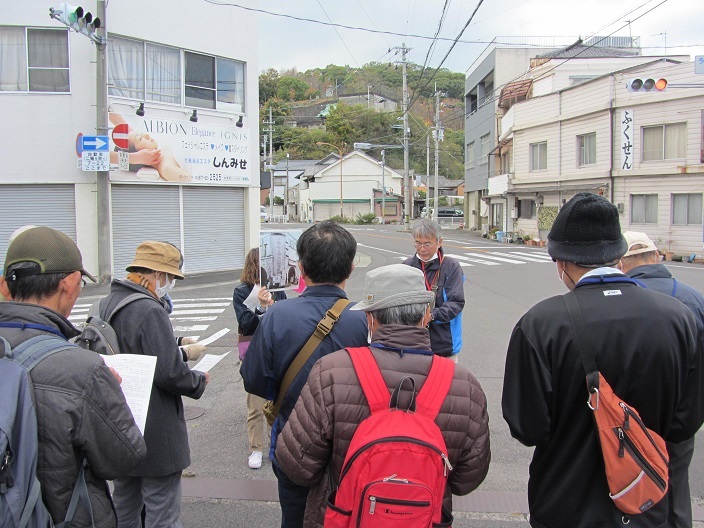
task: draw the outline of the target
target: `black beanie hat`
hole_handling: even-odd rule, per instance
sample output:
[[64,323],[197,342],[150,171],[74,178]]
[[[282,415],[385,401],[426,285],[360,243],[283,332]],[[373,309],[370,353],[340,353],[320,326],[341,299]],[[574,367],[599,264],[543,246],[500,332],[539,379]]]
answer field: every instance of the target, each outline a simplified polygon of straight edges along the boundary
[[623,256],[627,250],[627,243],[621,232],[617,208],[603,197],[590,193],[578,193],[563,206],[556,218],[548,235],[548,253],[555,260],[570,262],[587,267],[612,264]]

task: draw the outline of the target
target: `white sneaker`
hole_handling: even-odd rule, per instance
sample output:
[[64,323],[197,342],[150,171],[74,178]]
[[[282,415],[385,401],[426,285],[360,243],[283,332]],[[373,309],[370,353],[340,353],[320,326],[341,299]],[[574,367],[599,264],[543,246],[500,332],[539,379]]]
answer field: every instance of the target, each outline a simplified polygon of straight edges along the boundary
[[253,469],[257,469],[261,468],[262,464],[262,460],[263,456],[261,451],[255,451],[251,453],[248,459],[248,464],[249,468]]

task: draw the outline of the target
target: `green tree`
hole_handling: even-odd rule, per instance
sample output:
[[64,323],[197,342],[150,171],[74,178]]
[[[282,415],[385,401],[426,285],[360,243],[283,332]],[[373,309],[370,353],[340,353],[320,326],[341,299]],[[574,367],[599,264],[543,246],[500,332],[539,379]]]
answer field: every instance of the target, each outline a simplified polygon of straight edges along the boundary
[[306,94],[310,87],[306,83],[295,77],[281,77],[278,83],[277,92],[277,98],[287,101],[297,101],[306,99]]
[[263,72],[259,77],[259,100],[260,104],[263,103],[276,96],[280,77],[278,73],[275,69],[271,68]]

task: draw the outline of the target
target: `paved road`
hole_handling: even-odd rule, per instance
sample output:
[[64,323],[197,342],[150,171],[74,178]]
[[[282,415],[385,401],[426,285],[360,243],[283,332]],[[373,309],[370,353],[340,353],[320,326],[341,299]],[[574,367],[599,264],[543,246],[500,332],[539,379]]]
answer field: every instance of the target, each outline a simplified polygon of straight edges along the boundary
[[[444,248],[462,262],[468,280],[465,284],[467,304],[464,314],[464,347],[459,360],[476,374],[487,394],[491,419],[492,463],[488,477],[476,492],[456,500],[456,527],[520,528],[529,526],[526,520],[527,504],[525,493],[531,450],[511,439],[500,413],[500,397],[506,344],[513,325],[524,312],[538,300],[564,291],[545,249],[488,241],[468,232],[446,231]],[[247,468],[247,445],[245,419],[245,399],[236,354],[230,354],[211,371],[211,382],[200,401],[185,399],[193,463],[184,474],[184,527],[252,526],[263,527],[278,526],[280,521],[274,478],[268,460],[259,471]],[[226,328],[232,330],[210,346],[209,353],[221,354],[235,349],[235,319],[230,298],[238,273],[224,273],[188,279],[173,290],[175,310],[171,320],[182,335],[209,336]],[[411,249],[410,235],[392,226],[349,226],[359,243],[356,267],[346,289],[353,300],[361,298],[365,272],[376,267],[399,262]],[[699,437],[692,469],[692,486],[696,520],[704,521],[704,455]],[[703,284],[704,266],[682,264],[671,267],[678,279],[696,287]],[[80,323],[91,303],[105,293],[105,289],[86,289],[71,319]],[[704,528],[704,522],[697,522],[695,527]]]

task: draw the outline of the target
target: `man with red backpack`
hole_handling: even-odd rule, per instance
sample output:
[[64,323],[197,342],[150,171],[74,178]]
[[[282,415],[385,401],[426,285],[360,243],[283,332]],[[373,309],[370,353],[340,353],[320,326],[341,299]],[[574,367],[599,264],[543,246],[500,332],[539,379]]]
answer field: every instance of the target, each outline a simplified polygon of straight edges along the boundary
[[405,527],[451,521],[452,495],[464,495],[476,489],[486,476],[490,459],[490,447],[486,399],[479,383],[469,371],[450,360],[433,354],[427,329],[434,297],[426,288],[422,271],[402,264],[375,269],[366,275],[365,300],[352,307],[367,313],[370,347],[341,350],[321,358],[314,366],[277,444],[276,457],[281,467],[294,482],[311,487],[305,514],[305,526],[351,526],[356,524],[380,526],[403,519]]

